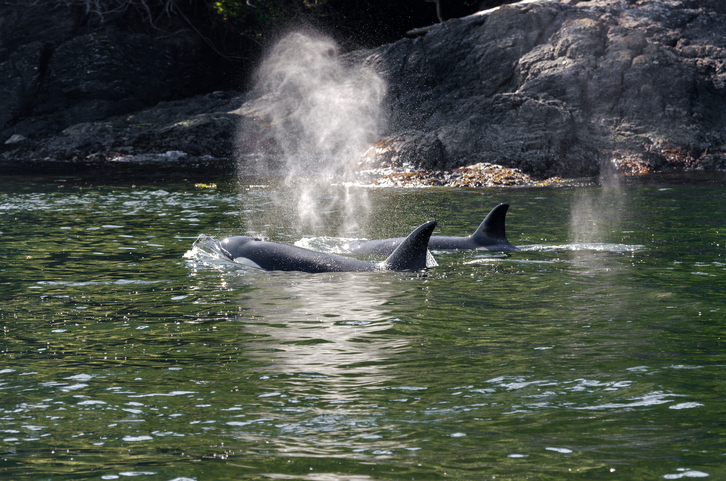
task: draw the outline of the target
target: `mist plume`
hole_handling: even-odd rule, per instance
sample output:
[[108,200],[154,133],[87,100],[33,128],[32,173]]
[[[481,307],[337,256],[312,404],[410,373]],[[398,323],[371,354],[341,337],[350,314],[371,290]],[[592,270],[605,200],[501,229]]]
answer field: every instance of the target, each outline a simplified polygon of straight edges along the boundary
[[[252,109],[263,115],[268,126],[267,136],[271,136],[278,151],[286,187],[286,198],[278,200],[295,209],[298,227],[320,224],[322,212],[334,212],[343,218],[343,229],[350,229],[366,218],[370,210],[364,188],[353,193],[350,186],[344,189],[340,187],[355,168],[358,156],[367,146],[378,138],[383,122],[382,102],[386,89],[385,82],[372,68],[339,55],[339,47],[332,39],[316,34],[295,32],[286,36],[273,47],[259,69],[254,93],[256,97]],[[257,167],[257,174],[271,174],[267,170],[269,163],[260,162]]]

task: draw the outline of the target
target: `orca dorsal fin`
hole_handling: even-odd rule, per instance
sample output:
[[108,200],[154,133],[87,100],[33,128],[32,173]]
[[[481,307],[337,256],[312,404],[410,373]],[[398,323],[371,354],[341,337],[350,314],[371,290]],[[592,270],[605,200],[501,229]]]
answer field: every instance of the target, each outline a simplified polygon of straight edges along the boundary
[[416,228],[394,251],[382,264],[383,268],[396,271],[411,270],[420,270],[426,268],[427,264],[427,255],[429,239],[438,222],[430,221]]
[[485,218],[477,229],[470,237],[475,240],[478,244],[483,245],[490,244],[493,239],[509,245],[505,231],[505,219],[509,204],[503,203],[493,208]]

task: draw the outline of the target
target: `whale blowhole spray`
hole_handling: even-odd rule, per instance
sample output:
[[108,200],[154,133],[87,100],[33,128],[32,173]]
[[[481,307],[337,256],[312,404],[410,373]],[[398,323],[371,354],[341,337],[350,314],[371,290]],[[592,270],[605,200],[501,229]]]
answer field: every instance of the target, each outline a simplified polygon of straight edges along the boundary
[[[370,216],[370,207],[366,189],[353,187],[347,182],[356,168],[361,153],[379,137],[384,121],[382,103],[386,89],[385,81],[371,66],[340,54],[340,46],[329,37],[309,32],[294,32],[287,35],[274,45],[258,70],[252,96],[256,115],[264,119],[267,137],[271,138],[278,153],[285,188],[278,203],[293,211],[291,217],[297,228],[317,226],[324,222],[320,215],[333,212],[344,219],[338,221],[344,231],[353,230]],[[270,175],[268,162],[255,163],[256,174]]]

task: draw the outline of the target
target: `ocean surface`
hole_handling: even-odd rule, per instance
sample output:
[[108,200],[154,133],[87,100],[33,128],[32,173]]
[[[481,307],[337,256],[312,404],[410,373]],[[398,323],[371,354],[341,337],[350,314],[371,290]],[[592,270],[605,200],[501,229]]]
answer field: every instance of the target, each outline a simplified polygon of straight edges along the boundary
[[[144,181],[0,178],[0,479],[55,480],[100,479],[177,480],[260,479],[330,481],[478,479],[599,480],[726,478],[726,175],[710,173],[623,179],[571,187],[488,189],[393,189],[342,185],[320,194],[335,200],[303,220],[285,200],[288,187],[263,178],[231,178],[146,185]],[[207,246],[228,235],[247,234],[332,252],[341,239],[403,236],[428,219],[438,220],[437,235],[469,235],[500,202],[508,202],[507,235],[519,252],[432,252],[438,265],[425,271],[314,274],[261,271],[218,258]]]

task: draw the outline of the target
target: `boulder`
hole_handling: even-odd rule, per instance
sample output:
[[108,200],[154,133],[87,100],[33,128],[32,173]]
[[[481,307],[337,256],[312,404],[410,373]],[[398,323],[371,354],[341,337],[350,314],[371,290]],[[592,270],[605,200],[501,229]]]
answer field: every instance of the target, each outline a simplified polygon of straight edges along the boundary
[[726,4],[717,0],[699,2],[688,0],[648,1],[591,0],[562,3],[552,1],[522,2],[443,24],[422,37],[407,39],[369,51],[366,56],[376,64],[389,83],[390,129],[379,142],[390,147],[378,150],[382,162],[394,157],[422,168],[456,167],[485,161],[518,169],[541,178],[556,175],[571,177],[597,174],[604,163],[610,163],[627,153],[641,170],[661,170],[669,168],[722,168],[726,133],[726,36],[722,35],[726,17]]

